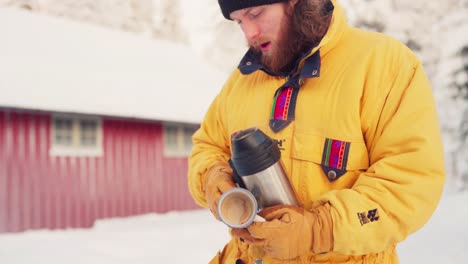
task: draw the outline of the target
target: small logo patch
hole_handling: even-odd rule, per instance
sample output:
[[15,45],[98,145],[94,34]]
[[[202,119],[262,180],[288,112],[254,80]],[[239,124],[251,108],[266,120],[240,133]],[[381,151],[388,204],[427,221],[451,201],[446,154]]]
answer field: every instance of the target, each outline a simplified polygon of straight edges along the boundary
[[283,143],[287,140],[285,139],[279,139],[281,140],[276,140],[278,147],[280,150],[285,150],[284,146],[283,148]]
[[367,212],[357,213],[358,217],[360,221],[361,225],[367,224],[371,222],[378,221],[379,219],[379,214],[377,209],[372,209],[374,210],[370,210]]

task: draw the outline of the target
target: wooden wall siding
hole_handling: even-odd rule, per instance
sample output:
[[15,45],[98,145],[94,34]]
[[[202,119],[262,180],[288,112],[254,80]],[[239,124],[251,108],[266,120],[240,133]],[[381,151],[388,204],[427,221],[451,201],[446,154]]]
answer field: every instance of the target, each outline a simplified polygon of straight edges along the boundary
[[184,210],[197,208],[188,192],[186,176],[187,172],[187,158],[164,158],[163,153],[162,130],[161,124],[128,120],[103,120],[103,145],[104,155],[100,157],[66,157],[49,155],[51,115],[46,113],[20,112],[9,110],[0,110],[0,232],[17,232],[29,229],[51,228],[91,227],[96,219],[127,216],[154,212],[161,213],[173,210]]

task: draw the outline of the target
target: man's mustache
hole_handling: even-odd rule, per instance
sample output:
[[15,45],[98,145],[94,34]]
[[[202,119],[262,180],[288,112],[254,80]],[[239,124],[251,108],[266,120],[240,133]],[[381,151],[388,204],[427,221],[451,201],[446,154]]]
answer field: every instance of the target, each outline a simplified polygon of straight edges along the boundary
[[259,49],[261,44],[271,41],[265,38],[260,38],[262,39],[258,39],[253,41],[248,41],[248,46],[251,48],[255,48]]

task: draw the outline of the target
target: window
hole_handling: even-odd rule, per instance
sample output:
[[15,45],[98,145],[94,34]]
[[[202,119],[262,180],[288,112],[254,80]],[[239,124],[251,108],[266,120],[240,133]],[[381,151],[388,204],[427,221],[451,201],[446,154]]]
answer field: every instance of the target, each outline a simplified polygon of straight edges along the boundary
[[102,156],[102,127],[100,118],[92,117],[86,117],[63,115],[54,115],[51,124],[51,142],[50,155],[55,156]]
[[164,155],[168,157],[188,157],[192,149],[192,135],[198,130],[198,125],[178,124],[165,123],[164,126]]
[[80,130],[80,145],[84,147],[93,147],[97,145],[97,133],[98,129],[97,120],[79,120]]
[[54,119],[54,141],[56,145],[63,146],[68,146],[72,145],[72,125],[73,123],[71,119],[63,119],[56,118],[58,119]]

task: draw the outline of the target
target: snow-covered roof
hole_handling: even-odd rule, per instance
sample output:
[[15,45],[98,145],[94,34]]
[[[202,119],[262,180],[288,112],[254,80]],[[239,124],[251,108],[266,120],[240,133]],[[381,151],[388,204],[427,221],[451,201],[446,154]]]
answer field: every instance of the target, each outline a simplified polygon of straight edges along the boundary
[[211,67],[186,46],[165,41],[155,40],[143,35],[112,30],[91,25],[10,8],[0,8],[0,107],[9,107],[39,110],[102,115],[179,122],[197,123],[201,121],[209,105],[225,81],[227,74]]

